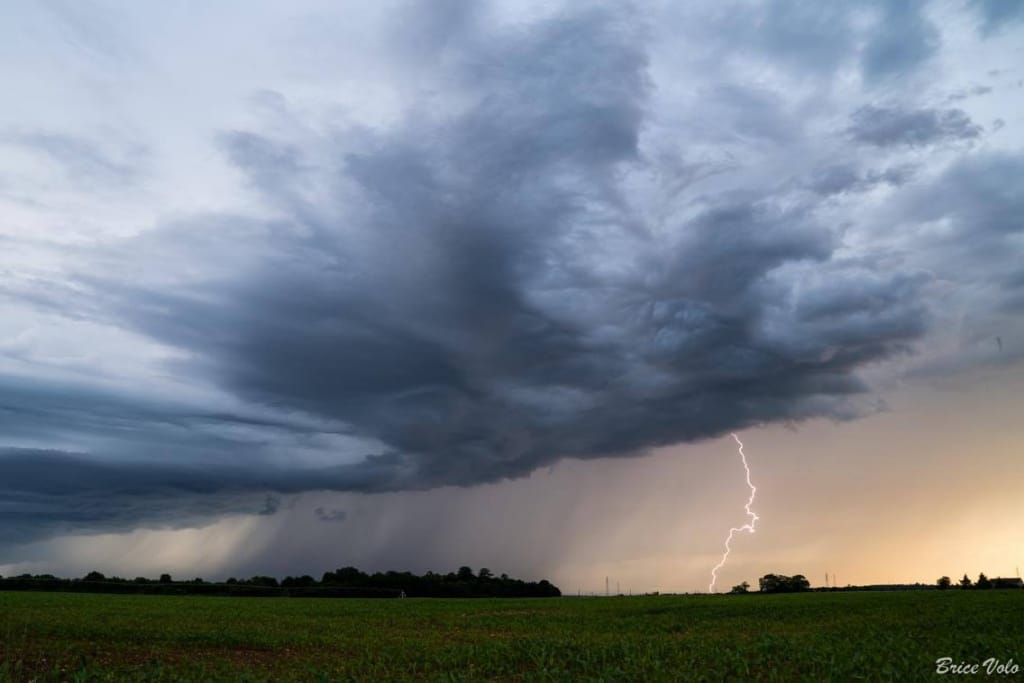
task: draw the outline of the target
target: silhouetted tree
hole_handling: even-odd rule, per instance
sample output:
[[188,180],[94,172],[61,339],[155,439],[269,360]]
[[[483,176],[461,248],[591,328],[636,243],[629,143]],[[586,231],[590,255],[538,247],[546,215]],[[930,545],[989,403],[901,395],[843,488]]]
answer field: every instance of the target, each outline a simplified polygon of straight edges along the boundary
[[322,579],[322,584],[329,585],[361,586],[366,584],[369,577],[358,569],[354,567],[348,566],[332,572],[325,573]]
[[947,576],[942,576],[936,581],[938,588],[944,590],[949,588],[951,584],[951,579]]
[[750,584],[744,580],[741,584],[733,586],[729,593],[736,594],[744,594],[749,592]]
[[106,579],[105,575],[97,571],[91,571],[82,579],[85,581],[105,581]]
[[978,579],[976,583],[976,588],[981,589],[992,589],[992,582],[984,573],[980,573]]
[[972,581],[965,572],[963,577],[959,580],[959,584],[961,588],[970,588],[972,585]]
[[[542,579],[536,584],[539,590],[539,596],[544,597],[560,597],[561,593],[558,588],[545,579]],[[521,581],[517,583],[525,586],[529,590],[529,584],[525,584]]]
[[798,574],[791,577],[783,575],[768,574],[759,579],[759,585],[761,592],[768,593],[783,593],[804,591],[810,589],[810,584],[804,575]]
[[172,583],[172,578],[170,574],[165,573],[160,575],[159,579],[159,583],[163,584],[167,584]]
[[492,572],[487,568],[481,568],[477,575],[480,580],[487,580],[493,578]]
[[463,581],[470,581],[474,580],[475,576],[473,570],[467,566],[463,566],[458,569],[457,575],[457,579]]

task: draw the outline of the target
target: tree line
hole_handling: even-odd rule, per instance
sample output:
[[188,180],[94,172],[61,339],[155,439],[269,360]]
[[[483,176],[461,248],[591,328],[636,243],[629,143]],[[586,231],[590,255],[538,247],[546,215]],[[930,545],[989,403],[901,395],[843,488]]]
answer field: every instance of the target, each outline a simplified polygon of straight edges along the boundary
[[[980,573],[976,582],[972,582],[969,576],[965,573],[961,579],[957,582],[957,587],[961,589],[976,589],[1011,588],[1023,588],[1024,584],[1019,577],[1013,578],[997,578],[991,579],[983,573]],[[953,587],[952,580],[947,576],[942,576],[935,582],[938,588],[944,590]]]
[[456,571],[444,574],[429,571],[423,575],[394,571],[366,573],[354,567],[345,567],[324,573],[320,580],[308,575],[286,577],[280,581],[275,577],[258,575],[247,578],[232,577],[223,582],[209,582],[199,577],[186,580],[175,580],[167,573],[154,580],[146,577],[127,579],[116,576],[108,577],[95,570],[78,579],[60,578],[50,574],[31,575],[27,574],[7,578],[0,576],[0,590],[22,590],[121,593],[222,595],[260,597],[556,597],[562,595],[558,588],[545,579],[533,583],[513,578],[506,574],[496,575],[486,568],[476,571],[464,565]]
[[[759,588],[761,593],[792,593],[812,590],[809,582],[803,574],[789,576],[778,574],[767,574],[759,579]],[[959,589],[989,589],[1024,588],[1024,583],[1019,577],[1011,578],[989,578],[982,572],[975,583],[966,573],[956,584]],[[849,590],[854,591],[863,590],[928,589],[928,588],[949,589],[955,587],[949,576],[941,576],[934,585],[925,584],[852,586],[840,589],[835,587],[812,589],[816,590]],[[744,594],[750,592],[750,584],[745,581],[731,589],[730,594]]]

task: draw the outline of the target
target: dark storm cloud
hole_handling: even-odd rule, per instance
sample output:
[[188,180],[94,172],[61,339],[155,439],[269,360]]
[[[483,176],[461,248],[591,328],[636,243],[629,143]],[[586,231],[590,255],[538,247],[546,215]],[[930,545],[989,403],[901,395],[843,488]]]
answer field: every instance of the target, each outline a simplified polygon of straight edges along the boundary
[[[896,159],[877,167],[856,157],[784,168],[782,188],[776,174],[721,187],[687,183],[672,190],[672,209],[653,219],[639,178],[676,172],[686,164],[643,143],[652,123],[646,27],[625,10],[557,12],[544,20],[487,29],[466,3],[446,2],[442,19],[415,14],[407,53],[439,63],[452,97],[415,102],[386,126],[321,128],[292,117],[285,95],[263,92],[263,105],[278,117],[275,127],[222,130],[216,144],[274,219],[245,218],[217,213],[187,216],[97,251],[65,290],[19,296],[38,308],[123,326],[177,352],[163,368],[181,382],[214,387],[246,408],[197,406],[182,400],[139,400],[146,390],[116,392],[6,380],[0,386],[0,425],[14,447],[0,451],[1,541],[12,542],[65,531],[181,524],[224,513],[275,514],[283,496],[316,490],[380,492],[475,484],[522,476],[562,458],[628,457],[662,445],[701,440],[764,422],[856,417],[871,398],[861,370],[909,350],[927,332],[929,271],[866,250],[852,257],[843,222],[819,208],[843,195],[908,185],[915,168]],[[710,124],[696,143],[742,145],[806,155],[806,110],[761,84],[718,81],[693,88]],[[935,186],[945,199],[909,206],[913,220],[947,217],[1005,235],[1024,195],[998,178],[1022,170],[1009,158],[949,171]],[[755,48],[794,65],[814,60],[833,70],[855,51],[845,10],[769,2],[782,9]],[[915,109],[860,107],[843,139],[896,151],[979,137],[980,129],[960,110]],[[924,63],[938,41],[916,4],[886,5],[889,21],[864,50],[864,74],[878,80]],[[345,511],[318,507],[319,520],[342,520]],[[789,19],[822,29],[823,37],[810,37]],[[737,157],[724,165],[741,173],[754,163]]]
[[[151,527],[181,528],[227,514],[274,515],[283,504],[279,496],[260,492],[270,490],[286,494],[325,488],[346,489],[362,487],[366,468],[337,467],[301,469],[268,466],[246,467],[198,462],[181,463],[128,461],[121,459],[97,459],[97,453],[86,454],[49,450],[0,448],[0,514],[5,522],[0,525],[0,544],[18,543],[67,532],[127,531],[138,527],[141,521]],[[337,510],[325,513],[328,520],[340,520]]]
[[341,425],[255,411],[235,411],[215,406],[198,406],[167,399],[151,398],[134,391],[109,389],[69,382],[49,382],[39,379],[30,380],[0,376],[0,427],[8,440],[17,440],[27,443],[43,438],[56,442],[72,442],[83,439],[90,443],[110,442],[105,448],[111,455],[141,457],[158,456],[162,453],[179,453],[183,459],[215,456],[245,443],[253,450],[280,440],[316,433],[344,437],[348,431]]
[[894,107],[866,106],[854,111],[849,131],[854,139],[860,142],[880,147],[899,146],[921,146],[961,140],[969,140],[979,137],[982,131],[961,109],[906,109]]
[[209,468],[178,468],[128,462],[96,462],[94,454],[85,455],[35,449],[1,449],[0,460],[3,476],[0,482],[0,508],[4,522],[0,527],[0,543],[17,543],[62,533],[98,531],[126,531],[137,527],[142,519],[149,526],[182,526],[228,512],[255,513],[259,508],[259,495],[243,496],[241,501],[231,493],[247,477],[243,471],[227,480]]
[[[246,131],[224,134],[221,144],[255,187],[295,221],[269,229],[274,250],[249,243],[271,260],[214,292],[126,289],[119,307],[136,328],[189,350],[201,369],[250,402],[283,406],[343,422],[387,446],[351,484],[324,479],[322,486],[378,491],[469,484],[520,476],[562,457],[589,458],[640,453],[653,446],[706,438],[759,422],[854,414],[849,399],[865,389],[854,373],[860,366],[902,351],[924,330],[924,309],[904,302],[914,283],[898,277],[879,277],[831,260],[837,237],[805,207],[748,192],[695,199],[690,217],[671,226],[672,237],[656,236],[630,206],[618,177],[643,163],[638,150],[648,87],[644,56],[632,25],[614,12],[572,14],[496,40],[456,70],[473,104],[441,124],[411,120],[394,133],[322,141],[315,151]],[[879,294],[863,306],[838,295],[815,302],[795,293],[806,269],[831,273],[853,289],[869,285]],[[321,172],[344,180],[327,207],[308,201]],[[316,155],[332,145],[335,168],[323,169]]]

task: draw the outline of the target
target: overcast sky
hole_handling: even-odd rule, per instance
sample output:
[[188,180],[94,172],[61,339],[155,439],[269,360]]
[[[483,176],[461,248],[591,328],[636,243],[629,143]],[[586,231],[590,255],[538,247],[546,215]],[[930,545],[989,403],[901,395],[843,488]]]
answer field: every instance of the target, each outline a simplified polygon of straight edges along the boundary
[[763,507],[757,535],[738,537],[722,581],[751,580],[766,572],[841,573],[840,582],[924,580],[963,571],[1011,574],[1020,559],[1024,350],[1024,4],[988,0],[937,2],[438,2],[140,3],[25,0],[0,9],[0,513],[0,571],[107,572],[319,573],[348,563],[371,569],[447,570],[465,563],[555,580],[567,591],[597,589],[607,574],[636,590],[700,590],[730,526],[742,524],[747,490],[730,431],[742,433]]

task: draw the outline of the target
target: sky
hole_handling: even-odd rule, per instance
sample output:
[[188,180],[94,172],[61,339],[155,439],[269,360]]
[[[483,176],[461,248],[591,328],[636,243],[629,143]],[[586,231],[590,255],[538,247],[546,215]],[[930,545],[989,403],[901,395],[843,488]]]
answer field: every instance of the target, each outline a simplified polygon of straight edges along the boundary
[[789,0],[729,2],[295,2],[145,3],[15,0],[0,13],[0,511],[0,573],[229,575],[321,573],[338,567],[448,571],[464,564],[557,583],[565,593],[603,591],[605,576],[624,591],[702,591],[749,494],[731,432],[743,438],[756,490],[757,532],[735,536],[719,589],[769,573],[805,573],[814,584],[933,581],[942,574],[1015,575],[1023,551],[1024,230],[1024,5],[991,0],[808,3]]

